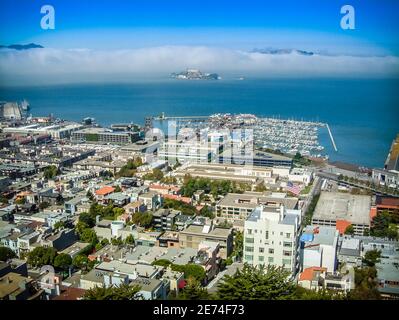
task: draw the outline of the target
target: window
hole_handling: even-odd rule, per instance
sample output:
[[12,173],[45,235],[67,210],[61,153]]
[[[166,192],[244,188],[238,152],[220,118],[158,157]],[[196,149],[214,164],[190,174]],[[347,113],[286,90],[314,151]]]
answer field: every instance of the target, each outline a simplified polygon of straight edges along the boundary
[[264,261],[264,257],[263,256],[259,256],[258,259],[261,263],[262,262]]
[[283,232],[280,232],[280,236],[283,236]]
[[247,229],[247,233],[250,234],[252,234],[252,229]]
[[269,257],[268,260],[269,263],[273,263],[274,262],[274,258],[273,257]]
[[290,238],[291,234],[290,233],[286,233],[286,238]]
[[248,261],[252,261],[253,260],[253,256],[251,255],[245,255],[245,260]]
[[283,255],[286,256],[291,256],[291,252],[289,251],[283,251]]
[[282,261],[283,265],[291,265],[291,260],[289,259],[283,259]]
[[283,242],[283,246],[286,247],[287,247],[291,248],[292,246],[292,242]]
[[274,249],[270,249],[268,250],[269,254],[274,254]]
[[264,253],[264,248],[260,247],[259,246],[259,251],[260,253]]
[[251,238],[245,237],[245,242],[248,243],[254,243],[254,238]]
[[254,250],[254,248],[252,247],[246,246],[245,249],[245,251],[249,252],[253,252]]
[[268,240],[269,236],[269,232],[267,231],[266,230],[265,235],[266,240]]

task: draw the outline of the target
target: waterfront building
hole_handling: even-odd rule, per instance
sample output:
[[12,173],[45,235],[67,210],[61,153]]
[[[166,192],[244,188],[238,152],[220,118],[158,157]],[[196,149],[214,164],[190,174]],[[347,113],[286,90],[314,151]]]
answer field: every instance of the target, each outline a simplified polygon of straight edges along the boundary
[[10,127],[4,128],[4,132],[16,135],[23,136],[48,135],[55,140],[69,138],[73,132],[83,128],[82,124],[71,122],[63,122],[55,124],[48,125],[44,125],[37,123],[19,127]]
[[182,139],[182,140],[169,139],[171,140],[164,141],[159,150],[158,155],[159,159],[172,162],[177,160],[181,163],[189,162],[196,163],[206,163],[214,161],[219,153],[223,149],[223,145],[219,143],[215,143],[206,141],[186,140]]
[[376,183],[390,187],[397,188],[399,187],[399,171],[392,170],[378,169],[373,169],[372,172],[372,178]]
[[104,144],[108,143],[113,144],[129,144],[136,141],[140,139],[140,132],[134,132],[128,131],[124,132],[118,131],[113,131],[108,129],[102,128],[84,128],[86,129],[79,130],[72,133],[71,138],[71,142],[84,142]]
[[259,167],[272,167],[276,166],[287,167],[291,168],[293,164],[292,158],[281,155],[274,154],[258,150],[255,150],[254,152],[246,154],[242,154],[239,152],[235,153],[231,150],[227,150],[220,154],[218,158],[218,162],[224,164],[240,164],[251,165]]
[[274,174],[272,168],[264,168],[258,167],[227,164],[210,163],[208,164],[191,164],[178,168],[172,175],[181,180],[183,180],[187,174],[194,178],[206,178],[214,180],[227,180],[233,182],[240,183],[257,184],[266,182],[272,184],[276,183],[278,176]]

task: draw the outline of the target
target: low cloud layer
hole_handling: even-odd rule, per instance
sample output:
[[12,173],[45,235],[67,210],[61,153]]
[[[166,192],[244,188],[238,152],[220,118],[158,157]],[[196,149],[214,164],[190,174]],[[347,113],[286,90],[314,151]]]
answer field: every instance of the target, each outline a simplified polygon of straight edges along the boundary
[[399,57],[393,56],[375,57],[318,55],[306,56],[295,52],[284,54],[267,54],[219,48],[178,46],[164,46],[159,47],[125,50],[101,51],[82,49],[72,49],[66,50],[46,48],[21,51],[11,50],[0,50],[0,85],[42,82],[62,82],[63,77],[70,82],[94,79],[98,75],[106,76],[111,81],[117,79],[118,75],[132,78],[142,75],[164,75],[189,68],[198,68],[206,72],[216,72],[221,74],[226,73],[256,74],[262,76],[334,76],[395,77],[399,75]]

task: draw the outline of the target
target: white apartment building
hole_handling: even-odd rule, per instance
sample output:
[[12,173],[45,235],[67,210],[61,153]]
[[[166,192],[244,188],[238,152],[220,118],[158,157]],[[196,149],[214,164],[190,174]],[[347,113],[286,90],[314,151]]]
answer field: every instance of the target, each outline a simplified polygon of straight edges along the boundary
[[282,206],[278,208],[265,206],[261,205],[254,209],[245,222],[244,229],[244,262],[255,266],[262,265],[273,265],[278,267],[282,267],[293,275],[298,271],[299,265],[298,247],[299,239],[299,231],[301,220],[301,210],[286,209]]
[[327,272],[331,273],[335,272],[337,264],[337,250],[339,231],[334,227],[330,227],[322,226],[318,227],[312,226],[307,226],[300,237],[301,245],[302,266],[304,270],[311,267],[319,267],[326,268]]

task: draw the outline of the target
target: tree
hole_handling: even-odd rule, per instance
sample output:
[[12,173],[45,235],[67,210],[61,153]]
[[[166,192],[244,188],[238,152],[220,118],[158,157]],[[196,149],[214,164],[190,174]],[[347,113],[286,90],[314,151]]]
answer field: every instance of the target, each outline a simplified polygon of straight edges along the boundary
[[56,230],[60,229],[65,228],[66,224],[64,221],[59,221],[55,223],[53,229]]
[[152,265],[163,266],[163,267],[167,267],[173,264],[172,263],[172,262],[166,259],[157,259],[159,260],[154,260],[152,263]]
[[209,300],[211,297],[206,288],[202,287],[199,281],[192,277],[187,280],[187,284],[179,294],[178,299],[181,300]]
[[94,197],[91,191],[89,189],[86,194],[86,196],[90,201],[94,201]]
[[47,248],[43,247],[37,247],[30,252],[29,251],[27,262],[34,267],[40,267],[44,265],[52,265],[54,264],[54,260],[57,255],[57,251],[53,248],[51,247]]
[[86,270],[89,262],[88,257],[82,254],[80,254],[74,257],[72,262],[73,266],[79,269]]
[[93,288],[86,291],[83,297],[84,300],[138,300],[138,295],[136,294],[140,291],[140,287],[135,285],[131,286],[127,284],[123,284],[119,286],[112,286],[107,288],[105,287],[99,287],[97,286]]
[[146,228],[150,226],[151,226],[152,221],[153,217],[152,213],[148,212],[143,213],[137,212],[132,215],[132,221],[133,223],[143,227]]
[[111,244],[117,246],[122,245],[123,243],[122,239],[120,238],[122,237],[114,237],[112,238],[111,239]]
[[256,185],[255,190],[257,192],[263,192],[267,190],[267,189],[264,183],[259,183],[261,184]]
[[154,169],[153,169],[151,173],[148,173],[143,176],[144,181],[145,180],[149,180],[156,181],[162,180],[162,179],[164,175],[161,169],[156,168]]
[[348,235],[353,235],[355,231],[353,225],[348,225],[347,228],[346,228],[344,233]]
[[381,298],[380,294],[377,288],[377,281],[375,280],[377,276],[377,271],[375,267],[367,267],[363,268],[355,268],[355,289],[350,291],[348,294],[348,298],[352,300],[377,300]]
[[384,211],[379,213],[373,218],[372,225],[370,232],[371,237],[372,236],[379,237],[387,237],[391,239],[398,239],[398,234],[396,226],[392,216],[386,211]]
[[88,225],[86,223],[82,222],[79,221],[76,225],[75,228],[75,230],[79,236],[80,238],[84,230],[88,228]]
[[297,286],[295,293],[296,297],[296,299],[303,300],[342,300],[347,298],[346,294],[342,292],[338,291],[331,290],[325,289],[321,289],[317,291],[316,290],[312,290],[306,289],[300,286]]
[[133,245],[135,244],[135,240],[132,234],[131,234],[127,236],[124,241],[126,243],[124,244]]
[[206,274],[205,270],[200,266],[192,263],[189,263],[185,265],[180,265],[174,264],[170,261],[166,259],[158,259],[160,260],[156,260],[151,264],[165,267],[169,267],[170,266],[173,271],[183,272],[184,274],[184,278],[187,279],[191,278],[201,283],[205,280]]
[[121,192],[122,190],[120,186],[118,184],[115,188],[114,192]]
[[48,167],[44,170],[44,177],[47,179],[52,179],[58,174],[58,170],[56,166],[52,165]]
[[183,269],[185,279],[189,279],[192,278],[201,283],[205,280],[206,276],[206,273],[202,266],[201,266],[194,264],[188,263],[190,264],[186,264]]
[[165,199],[164,202],[164,206],[162,207],[169,209],[174,209],[182,212],[183,214],[192,216],[193,215],[197,214],[197,211],[195,207],[185,202],[172,199]]
[[370,267],[374,267],[376,263],[380,262],[381,252],[382,251],[376,250],[370,250],[368,251],[367,251],[363,260],[363,263]]
[[98,241],[97,236],[94,230],[90,229],[91,228],[87,228],[85,229],[84,229],[80,236],[80,240],[84,241],[82,242],[87,242],[93,244],[91,245],[95,245]]
[[241,259],[243,255],[243,240],[244,242],[243,233],[238,231],[235,233],[234,240],[234,245],[233,254],[237,259],[241,260]]
[[44,201],[45,202],[41,202],[39,205],[39,209],[42,210],[43,210],[49,207],[50,205],[48,202]]
[[1,246],[0,249],[0,261],[4,261],[4,262],[8,260],[16,257],[16,256],[15,252],[11,250],[11,249],[7,247]]
[[247,264],[244,264],[243,270],[237,270],[233,276],[225,275],[218,287],[218,297],[223,300],[273,300],[292,299],[295,294],[295,284],[288,278],[290,273],[272,265],[255,267]]
[[206,205],[200,210],[199,215],[210,218],[211,219],[213,219],[215,217],[214,214],[210,208]]
[[54,266],[63,270],[68,270],[68,269],[72,264],[72,259],[69,254],[62,253],[58,255],[57,255],[54,260]]
[[8,200],[9,202],[8,198],[1,194],[0,197],[0,202],[3,204],[8,204]]
[[26,198],[23,197],[18,199],[15,201],[15,204],[20,205],[22,205],[26,203]]
[[95,223],[95,220],[91,214],[87,212],[81,212],[79,216],[79,222],[83,222],[87,227],[94,227]]

